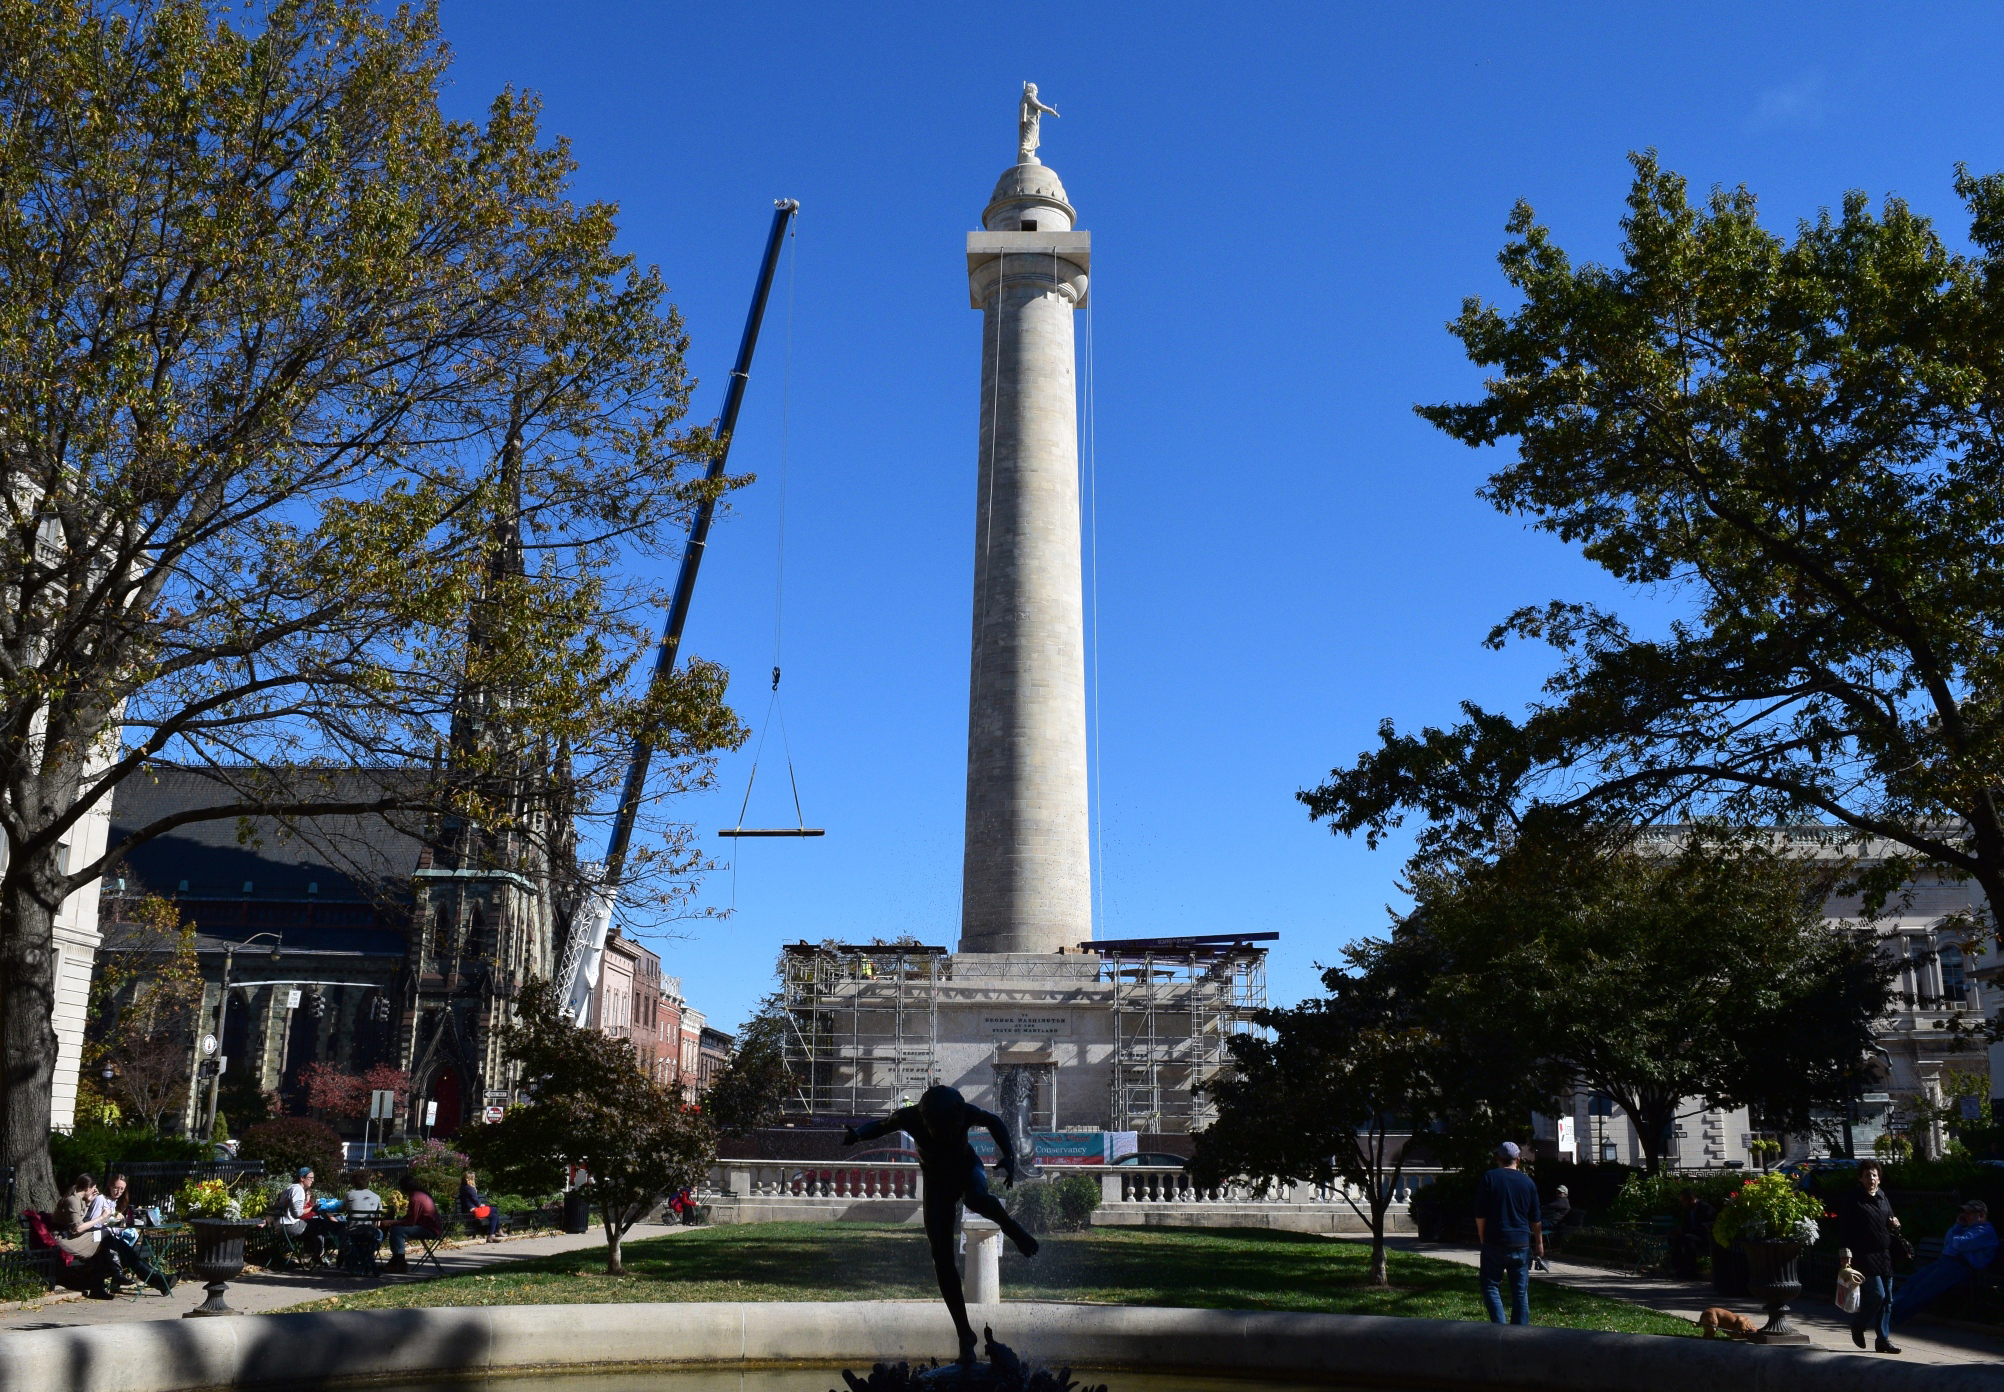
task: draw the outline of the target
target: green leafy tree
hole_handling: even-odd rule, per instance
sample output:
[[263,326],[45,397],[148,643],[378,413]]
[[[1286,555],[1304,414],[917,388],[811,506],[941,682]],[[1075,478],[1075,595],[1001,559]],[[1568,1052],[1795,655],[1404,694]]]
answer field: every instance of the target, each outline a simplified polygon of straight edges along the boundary
[[776,997],[768,998],[737,1036],[732,1057],[715,1078],[703,1098],[703,1107],[719,1136],[743,1137],[760,1128],[777,1124],[783,1115],[785,1101],[795,1086],[785,1055],[785,1040],[792,1023]]
[[1305,1182],[1337,1189],[1372,1232],[1371,1283],[1388,1285],[1384,1224],[1415,1133],[1425,1133],[1441,1111],[1447,1084],[1442,1065],[1448,1061],[1439,1036],[1429,1028],[1420,998],[1399,988],[1381,953],[1352,952],[1351,970],[1329,969],[1322,974],[1326,995],[1290,1008],[1263,1010],[1255,1019],[1272,1037],[1244,1031],[1231,1039],[1232,1066],[1210,1086],[1217,1108],[1216,1121],[1197,1134],[1190,1169],[1202,1184],[1244,1183],[1263,1194],[1276,1182]]
[[[0,0],[0,590],[0,836],[0,1164],[15,1165],[25,1201],[46,1208],[55,1198],[46,1150],[55,1059],[53,919],[62,901],[143,841],[191,821],[406,813],[492,829],[499,843],[605,810],[636,738],[659,749],[645,807],[708,778],[708,752],[741,738],[716,667],[692,660],[672,683],[633,697],[632,663],[649,649],[656,596],[616,581],[615,563],[670,543],[697,496],[712,441],[679,425],[688,401],[684,332],[657,275],[615,252],[614,208],[571,200],[569,150],[539,134],[535,101],[505,92],[480,124],[446,120],[437,99],[449,63],[432,4],[390,9],[362,0],[286,0],[249,10],[217,0]],[[199,769],[214,779],[214,801],[130,830],[95,859],[66,861],[79,820],[156,763]],[[665,826],[626,865],[625,906],[676,899],[701,859],[686,828]],[[549,787],[524,785],[522,769],[552,770]],[[315,779],[321,767],[379,776]]]
[[1469,446],[1515,445],[1483,493],[1497,507],[1565,540],[1626,585],[1688,598],[1688,613],[1660,636],[1642,636],[1595,606],[1560,601],[1510,614],[1488,640],[1541,639],[1561,654],[1543,695],[1521,719],[1466,704],[1461,723],[1404,734],[1386,721],[1379,746],[1301,797],[1337,831],[1378,837],[1410,814],[1427,818],[1421,851],[1448,860],[1489,847],[1542,805],[1625,826],[1705,814],[1736,822],[1816,818],[1892,854],[1866,887],[1881,895],[1925,865],[1977,881],[1991,905],[2004,902],[2004,474],[2004,176],[1960,173],[1955,185],[1969,209],[1968,250],[1957,250],[1898,198],[1873,211],[1860,193],[1784,238],[1762,227],[1747,189],[1717,190],[1699,206],[1651,154],[1636,156],[1618,265],[1575,264],[1521,203],[1511,217],[1501,267],[1519,302],[1509,309],[1470,299],[1450,327],[1487,380],[1477,401],[1420,407],[1419,415]]
[[500,1121],[470,1128],[458,1138],[477,1165],[504,1187],[526,1193],[547,1193],[563,1186],[566,1164],[585,1168],[608,1243],[607,1273],[622,1274],[621,1244],[626,1233],[663,1198],[699,1183],[715,1160],[715,1135],[703,1113],[641,1071],[629,1042],[571,1025],[552,984],[536,979],[524,987],[517,1001],[517,1019],[502,1030],[502,1046],[533,1101],[509,1109]]
[[1644,853],[1572,829],[1546,827],[1487,861],[1425,871],[1414,878],[1415,907],[1398,936],[1434,965],[1426,1006],[1430,1015],[1517,1033],[1519,1045],[1560,1074],[1610,1097],[1634,1120],[1649,1168],[1660,1167],[1681,1100],[1696,1097],[1715,1107],[1749,1106],[1782,1130],[1809,1132],[1820,1109],[1843,1106],[1871,1041],[1871,1023],[1890,1003],[1891,964],[1877,954],[1873,934],[1833,932],[1822,919],[1822,903],[1841,868],[1782,854],[1757,837],[1726,837],[1695,828],[1679,845],[1653,845]]

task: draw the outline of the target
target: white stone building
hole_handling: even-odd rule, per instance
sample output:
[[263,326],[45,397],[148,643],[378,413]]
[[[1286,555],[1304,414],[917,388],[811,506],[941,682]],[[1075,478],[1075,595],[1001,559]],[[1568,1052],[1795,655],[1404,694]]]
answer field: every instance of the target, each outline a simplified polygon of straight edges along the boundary
[[[1929,874],[1868,919],[1856,897],[1832,899],[1825,909],[1832,930],[1874,933],[1883,951],[1898,963],[1893,1009],[1873,1029],[1879,1055],[1869,1076],[1861,1080],[1850,1121],[1853,1152],[1871,1155],[1876,1140],[1890,1130],[1908,1135],[1921,1155],[1939,1154],[1946,1140],[1939,1125],[1920,1124],[1925,1102],[1938,1109],[1952,1073],[1981,1073],[1988,1082],[1998,1077],[2004,1046],[1980,1046],[1959,1037],[1959,1032],[2004,1008],[2004,968],[1985,966],[1974,918],[1983,901],[1976,885]],[[1749,1143],[1756,1136],[1746,1110],[1719,1111],[1690,1098],[1680,1109],[1671,1157],[1678,1169],[1704,1169],[1751,1162]],[[1642,1149],[1633,1122],[1609,1100],[1582,1092],[1574,1097],[1572,1115],[1579,1159],[1641,1163]],[[1885,842],[1859,845],[1847,830],[1833,826],[1811,825],[1785,828],[1776,833],[1797,854],[1853,858],[1865,866],[1893,851]],[[1832,1147],[1818,1136],[1781,1136],[1784,1160],[1831,1153]],[[1649,831],[1644,842],[1673,843],[1682,839],[1682,828],[1668,827]],[[1540,1141],[1556,1144],[1554,1119],[1538,1118]],[[1831,1125],[1841,1131],[1842,1117],[1832,1114]]]
[[[96,954],[101,940],[98,928],[101,881],[95,879],[70,894],[59,908],[53,927],[55,954],[55,994],[52,1014],[58,1049],[52,1092],[51,1124],[55,1130],[68,1131],[74,1127],[80,1063]],[[86,864],[104,854],[111,814],[111,800],[106,798],[79,820],[62,846],[63,869]],[[8,853],[5,841],[0,839],[0,870],[4,870]]]

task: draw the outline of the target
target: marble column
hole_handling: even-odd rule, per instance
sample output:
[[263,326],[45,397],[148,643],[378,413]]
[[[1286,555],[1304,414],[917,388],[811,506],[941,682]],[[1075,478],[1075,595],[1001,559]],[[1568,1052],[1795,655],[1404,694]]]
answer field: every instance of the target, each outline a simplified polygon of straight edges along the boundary
[[1055,173],[1039,163],[1023,163],[1004,173],[967,248],[971,305],[983,312],[966,823],[960,952],[1053,953],[1091,938],[1092,920],[1073,312],[1085,302],[1090,247]]

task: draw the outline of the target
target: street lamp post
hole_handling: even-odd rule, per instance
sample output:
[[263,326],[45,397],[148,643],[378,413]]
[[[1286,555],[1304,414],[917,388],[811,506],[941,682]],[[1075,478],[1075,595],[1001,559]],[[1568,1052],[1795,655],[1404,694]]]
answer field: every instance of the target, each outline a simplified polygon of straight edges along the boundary
[[226,1058],[221,1052],[221,1044],[226,1034],[227,1009],[234,954],[237,948],[265,938],[271,939],[270,961],[277,962],[282,959],[282,934],[266,932],[255,934],[241,941],[225,944],[225,959],[221,980],[216,1030],[218,1046],[215,1070],[211,1073],[208,1100],[199,1139],[205,1142],[212,1135],[219,1104],[220,1077]]

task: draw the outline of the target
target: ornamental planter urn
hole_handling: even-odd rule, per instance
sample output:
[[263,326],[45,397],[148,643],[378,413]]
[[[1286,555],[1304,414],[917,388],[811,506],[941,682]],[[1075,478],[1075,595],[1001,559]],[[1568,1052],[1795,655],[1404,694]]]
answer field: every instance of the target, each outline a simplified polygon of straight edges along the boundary
[[1765,1344],[1810,1344],[1810,1338],[1791,1325],[1787,1316],[1787,1303],[1799,1296],[1802,1289],[1797,1270],[1802,1244],[1792,1241],[1744,1241],[1741,1245],[1748,1262],[1750,1295],[1764,1304],[1769,1319],[1762,1329],[1749,1336],[1750,1341]]
[[227,1282],[240,1274],[245,1264],[245,1246],[247,1237],[262,1226],[259,1222],[197,1217],[189,1220],[195,1236],[196,1257],[191,1270],[204,1281],[208,1299],[201,1305],[185,1313],[185,1317],[237,1315],[243,1313],[226,1305],[224,1297]]

